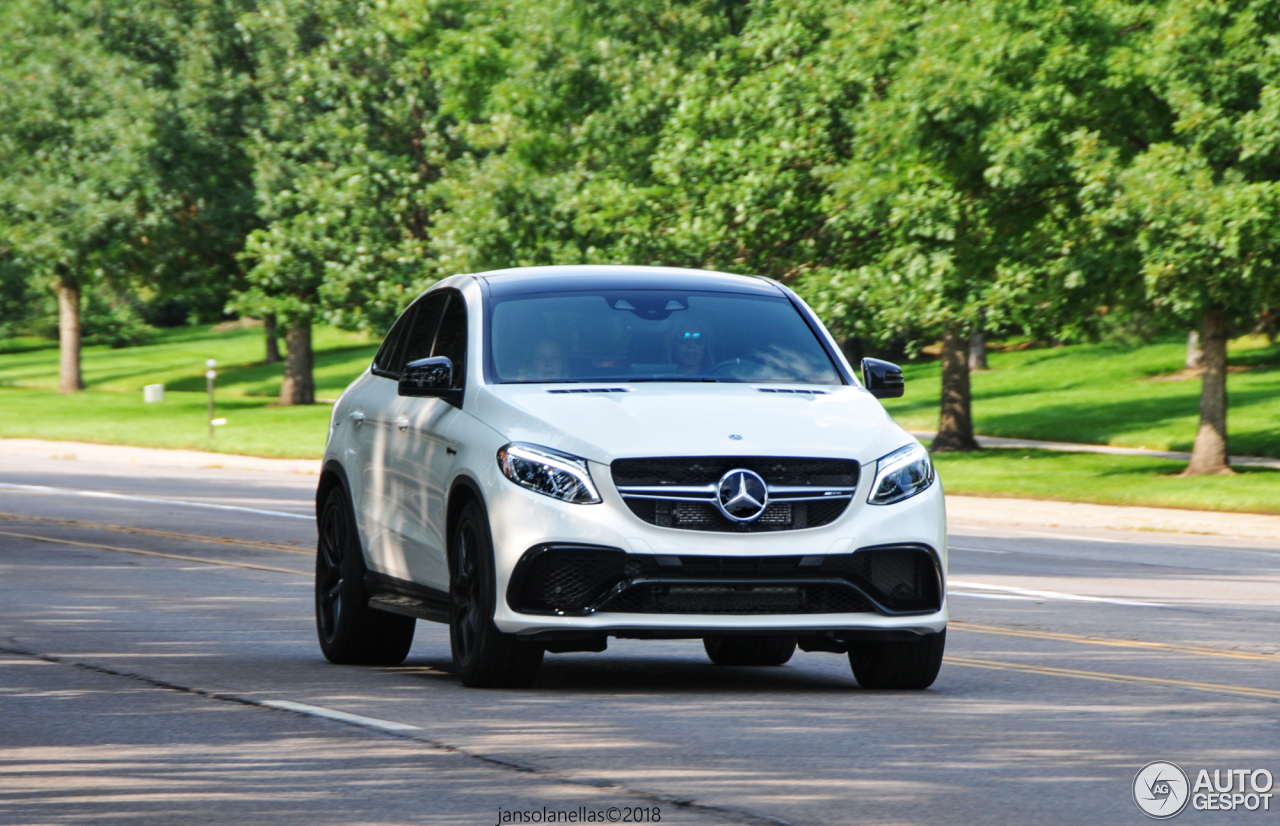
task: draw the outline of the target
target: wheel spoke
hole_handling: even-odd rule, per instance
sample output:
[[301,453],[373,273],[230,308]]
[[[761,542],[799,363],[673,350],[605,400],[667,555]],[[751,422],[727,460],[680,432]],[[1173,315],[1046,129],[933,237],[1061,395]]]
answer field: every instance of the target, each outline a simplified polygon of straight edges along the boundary
[[320,544],[320,548],[326,565],[331,569],[337,569],[341,566],[343,542],[345,538],[345,523],[339,508],[331,507],[326,510]]

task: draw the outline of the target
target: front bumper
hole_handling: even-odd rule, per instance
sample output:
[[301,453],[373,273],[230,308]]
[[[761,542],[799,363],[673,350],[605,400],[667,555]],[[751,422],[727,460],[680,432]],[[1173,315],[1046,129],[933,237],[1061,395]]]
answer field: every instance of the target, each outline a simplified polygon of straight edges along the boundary
[[[907,501],[888,506],[867,505],[867,489],[874,474],[863,473],[851,505],[839,519],[823,527],[764,533],[715,533],[649,525],[633,514],[610,483],[607,466],[591,466],[604,502],[596,505],[571,505],[519,488],[497,474],[483,480],[494,543],[498,603],[494,622],[503,632],[542,636],[580,632],[622,636],[681,636],[741,632],[903,631],[926,634],[944,629],[947,623],[945,510],[940,482]],[[888,547],[917,549],[922,560],[911,575],[933,581],[915,593],[915,600],[892,597],[893,583],[878,586],[868,560]],[[587,575],[574,582],[545,582],[529,591],[533,561],[552,548],[573,548],[583,555]],[[544,598],[557,586],[579,589],[573,599]],[[544,599],[526,598],[540,588]]]

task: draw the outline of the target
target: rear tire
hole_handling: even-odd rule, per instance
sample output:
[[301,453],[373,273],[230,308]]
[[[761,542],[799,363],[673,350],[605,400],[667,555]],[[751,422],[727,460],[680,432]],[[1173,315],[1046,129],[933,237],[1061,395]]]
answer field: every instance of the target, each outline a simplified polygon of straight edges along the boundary
[[848,656],[854,676],[862,687],[870,689],[897,689],[918,690],[928,688],[936,680],[943,658],[946,634],[945,628],[942,632],[924,635],[915,640],[879,640],[857,641],[851,643]]
[[366,569],[349,497],[340,485],[330,492],[321,511],[318,527],[319,537],[316,566],[315,602],[318,638],[322,652],[329,661],[337,664],[396,665],[403,662],[411,647],[415,628],[415,619],[368,608],[369,597],[364,584]]
[[516,636],[500,632],[493,621],[496,602],[496,591],[492,543],[486,514],[479,503],[473,500],[465,505],[459,515],[450,540],[450,637],[453,659],[463,686],[477,688],[522,688],[530,686],[536,680],[545,652],[541,646],[519,641]]
[[789,661],[796,650],[797,641],[795,636],[714,636],[704,638],[704,647],[708,656],[714,664],[722,666],[780,666]]

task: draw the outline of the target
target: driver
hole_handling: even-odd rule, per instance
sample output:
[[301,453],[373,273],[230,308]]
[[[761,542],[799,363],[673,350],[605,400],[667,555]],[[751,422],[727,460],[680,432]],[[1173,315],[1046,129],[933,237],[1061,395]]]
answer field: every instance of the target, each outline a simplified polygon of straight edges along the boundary
[[708,332],[704,326],[694,320],[675,327],[671,340],[671,360],[681,375],[695,376],[707,374],[715,363],[712,355]]

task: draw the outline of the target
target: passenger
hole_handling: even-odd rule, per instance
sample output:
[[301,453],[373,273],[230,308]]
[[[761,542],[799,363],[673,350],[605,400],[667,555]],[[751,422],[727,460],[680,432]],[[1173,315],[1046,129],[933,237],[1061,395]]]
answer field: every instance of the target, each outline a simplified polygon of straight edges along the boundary
[[564,368],[563,349],[559,342],[548,336],[539,341],[534,350],[531,369],[527,376],[528,380],[541,381],[563,379]]

